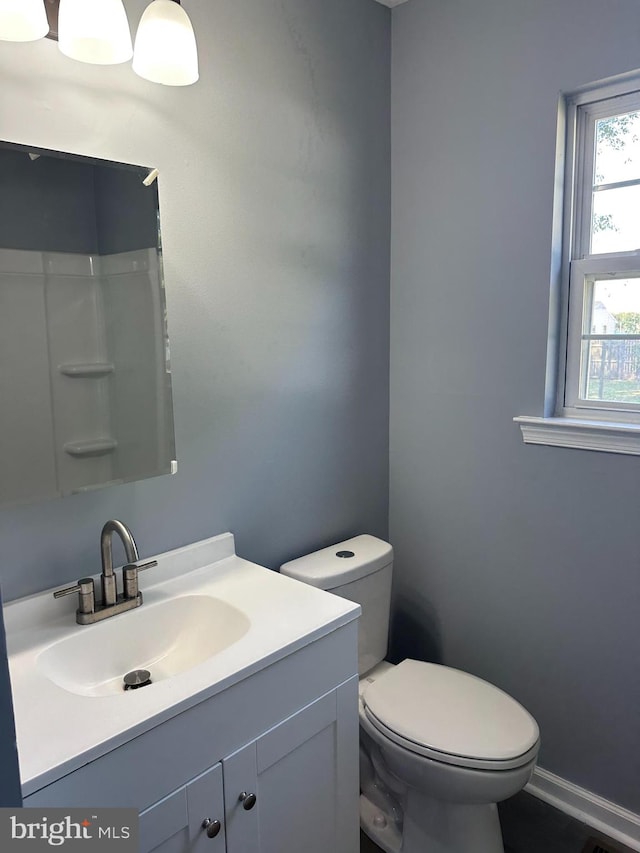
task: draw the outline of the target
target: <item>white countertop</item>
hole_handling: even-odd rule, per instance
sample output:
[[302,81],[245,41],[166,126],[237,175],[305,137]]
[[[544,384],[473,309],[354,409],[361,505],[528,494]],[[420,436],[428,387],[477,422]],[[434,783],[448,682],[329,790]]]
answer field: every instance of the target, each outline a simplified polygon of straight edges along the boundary
[[[288,578],[235,556],[233,535],[228,533],[156,556],[159,565],[143,573],[139,579],[145,602],[142,607],[93,625],[83,626],[75,624],[76,595],[55,601],[50,590],[6,604],[4,612],[23,794],[28,795],[138,735],[360,616],[359,605]],[[100,630],[108,621],[112,626],[145,609],[148,619],[153,607],[173,598],[192,594],[211,596],[240,610],[250,622],[247,630],[237,641],[192,668],[139,690],[101,696],[81,695],[60,687],[44,675],[37,658],[55,643],[78,634]]]

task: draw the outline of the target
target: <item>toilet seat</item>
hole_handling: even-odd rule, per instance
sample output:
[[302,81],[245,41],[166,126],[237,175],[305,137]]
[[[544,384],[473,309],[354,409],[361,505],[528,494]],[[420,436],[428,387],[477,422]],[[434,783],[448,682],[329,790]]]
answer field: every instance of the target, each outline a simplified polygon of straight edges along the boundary
[[448,764],[479,769],[505,770],[523,766],[534,759],[538,751],[539,731],[535,720],[518,702],[498,688],[473,675],[440,665],[411,660],[406,660],[389,670],[366,687],[362,695],[362,707],[367,719],[378,732],[411,752]]

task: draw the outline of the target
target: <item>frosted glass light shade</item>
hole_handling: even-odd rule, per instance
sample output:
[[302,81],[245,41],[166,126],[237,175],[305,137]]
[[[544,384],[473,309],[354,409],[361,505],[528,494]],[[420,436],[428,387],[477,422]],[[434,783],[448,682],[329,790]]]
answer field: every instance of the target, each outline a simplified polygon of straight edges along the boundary
[[191,22],[187,14],[179,4],[173,0],[153,0],[143,14],[136,34],[133,64],[133,70],[140,76],[150,81],[171,86],[185,86],[196,82],[199,78],[196,40]]
[[46,12],[43,0],[0,0],[0,40],[22,42],[34,41],[46,36],[49,30]]
[[76,60],[88,63],[109,65],[125,62],[130,59],[133,53],[130,28],[122,0],[60,0],[58,29],[59,47],[62,53]]

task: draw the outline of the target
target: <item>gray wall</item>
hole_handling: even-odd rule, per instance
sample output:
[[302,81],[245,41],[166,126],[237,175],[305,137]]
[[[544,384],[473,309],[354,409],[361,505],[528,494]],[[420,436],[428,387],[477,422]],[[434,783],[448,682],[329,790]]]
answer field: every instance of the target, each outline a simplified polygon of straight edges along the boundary
[[640,459],[585,451],[524,446],[513,415],[542,414],[548,310],[556,118],[559,93],[640,65],[640,6],[633,0],[412,0],[393,12],[392,112],[391,539],[396,549],[394,652],[439,660],[490,679],[522,701],[538,719],[542,733],[541,766],[636,812],[640,812],[638,756],[640,752],[640,565]]
[[158,198],[157,181],[148,187],[143,184],[139,171],[120,168],[97,166],[94,168],[95,198],[95,206],[99,251],[101,255],[113,254],[145,248],[154,248],[158,246]]
[[0,147],[0,247],[21,250],[51,251],[89,254],[97,251],[98,242],[96,228],[94,189],[94,171],[93,166],[59,158],[42,156],[33,162],[26,151]]
[[[78,64],[61,55],[52,41],[0,45],[2,133],[7,140],[158,167],[174,391],[178,474],[0,513],[0,579],[6,600],[99,570],[99,530],[107,518],[120,518],[132,526],[142,557],[227,530],[236,533],[239,554],[271,567],[302,553],[364,530],[387,537],[388,494],[389,55],[390,11],[370,0],[191,0],[189,8],[199,43],[201,80],[185,90],[160,87],[139,79],[128,66],[101,67]],[[126,6],[134,28],[147,2],[131,0]]]
[[[4,625],[0,613],[0,769],[0,807],[7,807],[20,806],[22,802],[19,781],[18,762],[10,685],[8,671]],[[0,593],[0,607],[3,601]]]
[[146,188],[142,183],[143,170],[92,164],[54,156],[40,156],[33,162],[26,150],[0,146],[0,248],[87,254],[95,253],[108,254],[158,246],[157,210],[158,206],[157,182]]

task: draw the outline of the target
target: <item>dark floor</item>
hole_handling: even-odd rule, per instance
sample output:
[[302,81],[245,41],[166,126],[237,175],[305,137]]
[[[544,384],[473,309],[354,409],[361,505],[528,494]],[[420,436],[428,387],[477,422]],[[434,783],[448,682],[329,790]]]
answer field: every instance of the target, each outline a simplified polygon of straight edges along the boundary
[[[590,839],[595,838],[599,841],[602,849],[609,850],[613,853],[627,853],[628,848],[612,843],[607,846],[605,837],[600,835],[590,828],[529,794],[523,792],[500,804],[499,808],[505,848],[505,853],[580,853],[594,848],[585,846]],[[361,833],[361,853],[380,853],[379,848]]]
[[595,836],[591,828],[529,794],[523,792],[498,805],[499,809],[505,849],[505,853],[569,853],[582,853],[589,839]]

